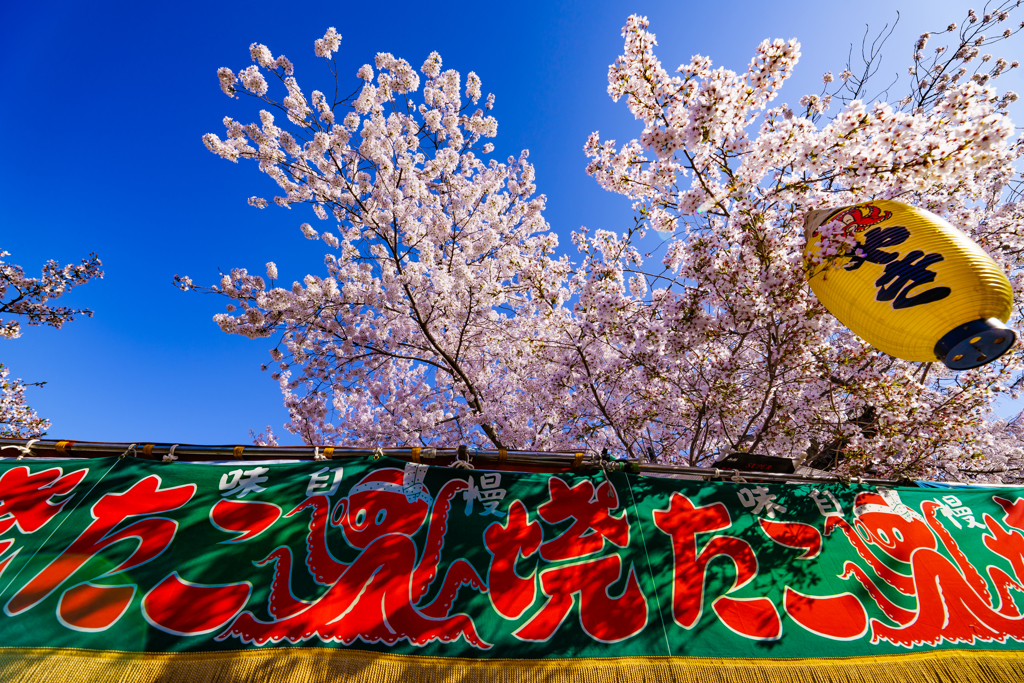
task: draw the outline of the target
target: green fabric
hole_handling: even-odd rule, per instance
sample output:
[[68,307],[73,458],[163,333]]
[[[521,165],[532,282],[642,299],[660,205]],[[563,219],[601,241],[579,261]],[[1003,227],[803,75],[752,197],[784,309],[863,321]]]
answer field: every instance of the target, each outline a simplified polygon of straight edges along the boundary
[[211,464],[109,459],[0,462],[0,602],[4,607],[1,647],[50,647],[147,652],[192,652],[281,647],[331,647],[432,656],[526,658],[681,656],[780,658],[880,655],[940,648],[1022,649],[1024,624],[1016,605],[1024,606],[1024,492],[1019,489],[930,490],[860,486],[712,483],[614,473],[548,475],[418,466],[391,459],[277,463],[232,462]]

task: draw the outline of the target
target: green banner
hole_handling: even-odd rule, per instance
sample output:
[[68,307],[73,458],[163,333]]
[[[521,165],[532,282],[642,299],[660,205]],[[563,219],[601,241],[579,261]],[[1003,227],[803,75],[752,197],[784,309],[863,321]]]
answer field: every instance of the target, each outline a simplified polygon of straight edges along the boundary
[[1024,492],[1020,489],[945,490],[813,484],[708,483],[616,473],[553,475],[429,467],[390,459],[276,463],[170,463],[111,458],[0,462],[0,602],[3,606],[2,648],[55,648],[150,653],[319,648],[437,657],[538,659],[594,657],[841,658],[951,649],[1020,650],[1024,641]]

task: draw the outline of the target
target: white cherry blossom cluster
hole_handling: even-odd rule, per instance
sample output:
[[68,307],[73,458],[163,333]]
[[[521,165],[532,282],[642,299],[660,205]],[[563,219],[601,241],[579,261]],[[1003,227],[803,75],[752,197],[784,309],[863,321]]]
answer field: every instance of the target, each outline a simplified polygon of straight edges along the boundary
[[[797,41],[763,41],[744,74],[733,73],[699,54],[671,74],[660,64],[646,18],[632,16],[623,30],[624,52],[609,69],[609,95],[625,104],[644,128],[637,139],[618,145],[594,132],[585,143],[589,172],[603,188],[630,198],[637,216],[632,226],[604,225],[572,234],[579,260],[572,262],[548,228],[527,155],[490,160],[497,124],[478,76],[445,69],[436,52],[418,70],[387,52],[354,71],[355,88],[342,83],[305,95],[288,63],[260,45],[239,77],[221,68],[221,86],[231,97],[250,95],[262,108],[249,124],[225,118],[226,137],[204,136],[209,150],[231,161],[251,160],[279,186],[278,206],[307,205],[328,230],[301,223],[302,235],[325,244],[324,269],[286,285],[271,262],[265,278],[237,268],[211,288],[232,300],[216,321],[225,332],[277,340],[266,368],[279,384],[291,418],[286,427],[310,443],[449,446],[463,443],[512,448],[581,450],[700,466],[736,450],[793,457],[810,466],[858,474],[1013,478],[1020,455],[1012,444],[1020,429],[988,420],[994,398],[1019,391],[1024,363],[1017,349],[993,364],[954,376],[938,364],[914,364],[890,358],[868,346],[826,312],[808,288],[802,223],[805,212],[872,199],[897,199],[941,214],[976,239],[1010,273],[1016,293],[1024,286],[1024,217],[1017,164],[1023,149],[992,79],[948,78],[936,95],[891,105],[848,96],[860,83],[848,67],[824,86],[846,88],[803,98],[799,110],[777,101],[801,54]],[[313,48],[334,65],[340,38],[332,28]],[[825,225],[834,255],[853,249],[852,236]],[[998,450],[999,474],[977,467],[987,448]],[[970,57],[960,51],[944,68],[955,73]],[[279,102],[264,84],[276,78],[284,97]],[[918,40],[920,53],[941,31]],[[322,93],[353,92],[341,100]]]
[[50,425],[49,421],[39,417],[33,409],[27,405],[24,393],[27,385],[22,379],[9,379],[10,370],[4,364],[0,363],[0,438],[29,439],[38,437],[44,434]]
[[[53,260],[44,263],[40,277],[28,277],[21,266],[3,261],[10,253],[0,250],[0,316],[0,339],[15,339],[21,336],[21,325],[61,327],[77,315],[92,316],[92,310],[51,305],[51,301],[60,297],[71,289],[103,275],[100,261],[94,253],[79,264],[61,265]],[[8,438],[28,438],[38,436],[48,428],[49,422],[38,417],[26,403],[24,393],[28,385],[20,379],[8,379],[9,369],[0,362],[0,436]]]
[[50,305],[50,301],[60,297],[71,289],[85,283],[94,278],[102,278],[101,263],[95,253],[78,264],[61,265],[52,259],[43,265],[41,277],[27,277],[22,267],[2,260],[10,252],[0,251],[0,316],[0,339],[14,339],[20,337],[22,322],[31,326],[46,325],[58,328],[78,315],[93,316],[90,309],[78,309]]
[[[327,231],[302,222],[303,237],[326,244],[325,272],[285,285],[274,263],[267,263],[267,279],[238,268],[211,288],[233,299],[228,312],[215,318],[224,331],[253,337],[278,336],[268,369],[279,382],[292,417],[288,428],[312,441],[335,443],[518,443],[537,432],[517,405],[527,399],[504,356],[507,350],[527,365],[535,332],[518,326],[517,312],[530,307],[531,279],[544,280],[568,266],[550,257],[558,247],[542,216],[544,198],[535,195],[534,172],[525,155],[503,161],[484,158],[493,148],[482,141],[497,134],[497,121],[477,104],[483,96],[479,76],[444,69],[440,55],[430,54],[418,72],[405,60],[383,52],[354,72],[359,84],[351,98],[337,100],[313,90],[308,96],[295,79],[284,73],[268,50],[260,45],[230,93],[258,98],[263,108],[251,125],[225,119],[227,136],[205,135],[206,147],[228,160],[251,159],[279,185],[278,206],[310,205],[316,219],[334,224]],[[318,56],[334,56],[340,39],[332,28],[313,48]],[[274,101],[263,84],[277,78],[286,96]],[[194,289],[190,279],[178,278],[180,287]],[[263,207],[267,201],[254,196],[249,203]]]

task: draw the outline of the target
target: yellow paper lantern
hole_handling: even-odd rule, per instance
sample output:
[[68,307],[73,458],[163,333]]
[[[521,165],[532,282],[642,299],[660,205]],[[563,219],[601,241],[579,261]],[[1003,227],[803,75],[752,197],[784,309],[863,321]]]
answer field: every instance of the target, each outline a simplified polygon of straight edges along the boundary
[[930,212],[895,201],[881,200],[808,213],[805,220],[806,258],[811,287],[824,306],[841,322],[876,348],[895,357],[918,362],[942,361],[950,368],[960,370],[980,366],[1001,356],[1015,343],[1016,333],[1005,326],[1013,307],[1012,287],[1003,271],[975,242],[942,218]]

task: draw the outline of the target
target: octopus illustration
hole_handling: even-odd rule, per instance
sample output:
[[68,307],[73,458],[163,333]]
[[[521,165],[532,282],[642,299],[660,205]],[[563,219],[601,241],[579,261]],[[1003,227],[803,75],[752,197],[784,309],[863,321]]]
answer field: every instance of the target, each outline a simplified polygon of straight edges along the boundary
[[[939,503],[926,500],[921,506],[922,515],[894,499],[868,492],[857,494],[854,525],[838,517],[829,517],[825,533],[840,529],[876,577],[902,594],[917,598],[916,610],[903,607],[887,597],[865,570],[853,562],[845,562],[842,578],[854,577],[867,591],[874,602],[895,625],[887,624],[877,619],[871,619],[872,642],[885,641],[908,648],[918,645],[937,645],[944,641],[954,643],[1024,641],[1024,618],[1010,591],[1024,593],[1024,535],[1011,527],[1024,530],[1024,499],[1013,503],[997,496],[992,499],[1004,509],[1003,521],[1010,531],[986,513],[984,518],[988,531],[981,539],[988,548],[1008,561],[1015,576],[994,565],[986,566],[987,580],[965,555],[952,535],[938,519]],[[892,568],[893,560],[898,565],[909,566],[909,574]],[[868,546],[874,545],[887,562]],[[940,543],[952,561],[939,551]]]
[[[404,469],[384,468],[365,475],[333,509],[326,495],[312,495],[285,516],[291,516],[307,509],[312,509],[306,545],[306,565],[315,582],[328,589],[312,602],[296,598],[291,589],[292,558],[290,548],[281,545],[257,565],[274,564],[274,576],[268,602],[270,621],[263,621],[247,610],[238,615],[216,639],[236,638],[255,645],[284,641],[296,643],[316,638],[348,645],[356,640],[392,645],[403,639],[419,647],[434,641],[453,642],[461,636],[472,646],[483,650],[492,647],[478,636],[473,620],[467,614],[450,614],[457,593],[465,584],[485,594],[487,586],[473,567],[463,558],[451,563],[433,599],[425,598],[437,578],[452,499],[469,484],[459,479],[447,481],[434,501],[418,478],[416,465]],[[330,527],[339,527],[346,543],[362,552],[349,565],[338,560],[328,551],[327,536]],[[420,557],[413,537],[427,523],[426,545]]]
[[859,233],[870,227],[886,221],[892,217],[892,212],[882,210],[878,207],[870,204],[863,204],[838,210],[826,217],[822,224],[837,220],[843,223],[847,234]]

